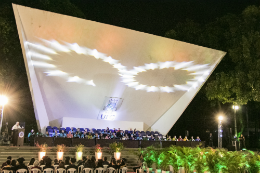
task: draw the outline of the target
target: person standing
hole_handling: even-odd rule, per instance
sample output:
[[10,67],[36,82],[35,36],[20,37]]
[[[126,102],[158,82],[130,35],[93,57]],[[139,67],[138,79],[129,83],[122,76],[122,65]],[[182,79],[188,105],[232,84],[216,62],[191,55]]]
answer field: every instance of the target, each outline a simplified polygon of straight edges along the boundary
[[212,147],[213,147],[213,138],[212,133],[210,133],[209,140],[209,146]]
[[15,122],[17,123],[12,127],[12,130],[18,129],[22,128],[19,126],[19,122]]
[[243,150],[241,149],[246,148],[245,143],[245,138],[242,133],[239,138],[240,150]]

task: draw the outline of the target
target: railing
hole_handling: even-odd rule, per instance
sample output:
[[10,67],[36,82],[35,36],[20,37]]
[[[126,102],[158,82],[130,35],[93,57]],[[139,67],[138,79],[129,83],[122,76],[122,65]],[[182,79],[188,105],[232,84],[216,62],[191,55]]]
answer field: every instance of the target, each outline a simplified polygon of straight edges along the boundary
[[130,140],[110,139],[94,139],[74,138],[63,138],[43,137],[37,137],[34,139],[34,143],[38,143],[40,145],[45,143],[49,146],[54,146],[58,145],[63,144],[66,146],[71,147],[80,144],[84,145],[86,147],[93,147],[97,144],[100,144],[101,147],[108,147],[110,143],[116,142],[114,141],[123,143],[126,148],[145,148],[152,145],[158,146],[162,148],[168,147],[172,145],[190,147],[195,147],[199,145],[201,146],[199,147],[205,147],[205,141],[198,142],[196,141],[157,141],[137,140]]

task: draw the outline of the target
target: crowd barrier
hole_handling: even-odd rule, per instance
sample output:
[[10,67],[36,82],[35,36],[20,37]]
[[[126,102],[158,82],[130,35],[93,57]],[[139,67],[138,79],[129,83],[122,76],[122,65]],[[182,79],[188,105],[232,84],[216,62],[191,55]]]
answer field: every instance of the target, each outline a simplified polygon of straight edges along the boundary
[[54,146],[63,144],[68,147],[72,147],[77,145],[80,144],[84,145],[86,147],[93,147],[97,144],[100,144],[101,147],[109,147],[109,143],[110,144],[116,141],[117,142],[122,142],[126,149],[127,148],[144,148],[148,147],[152,145],[157,146],[164,148],[168,147],[172,145],[187,147],[195,147],[199,145],[201,146],[199,147],[205,147],[205,141],[198,142],[196,141],[155,141],[135,140],[129,140],[109,139],[93,139],[73,138],[63,138],[43,137],[36,137],[34,140],[35,145],[37,142],[40,146],[41,145],[45,143],[49,146]]

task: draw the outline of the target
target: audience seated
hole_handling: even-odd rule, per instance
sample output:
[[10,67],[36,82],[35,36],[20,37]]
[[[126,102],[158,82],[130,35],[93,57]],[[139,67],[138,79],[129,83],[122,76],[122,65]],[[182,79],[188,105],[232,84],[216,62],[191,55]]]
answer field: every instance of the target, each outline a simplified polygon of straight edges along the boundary
[[7,160],[6,162],[6,166],[3,167],[2,170],[14,170],[14,167],[12,167],[11,162],[11,160]]
[[7,161],[3,163],[1,167],[2,168],[5,166],[7,166],[7,162],[9,159],[11,162],[12,158],[13,157],[9,156],[7,157]]
[[43,170],[49,168],[53,169],[54,171],[54,167],[52,165],[52,161],[49,157],[46,159],[46,163],[44,167],[43,166]]
[[65,162],[61,161],[63,162],[60,162],[58,167],[56,168],[58,169],[63,168],[61,169],[66,169],[65,166]]
[[54,165],[59,165],[59,163],[58,159],[55,159],[54,161]]
[[28,166],[31,165],[33,165],[35,161],[35,158],[31,158],[30,162],[29,162]]
[[16,160],[12,160],[11,163],[12,166],[15,167],[16,167],[16,162],[17,164]]
[[30,169],[40,169],[41,171],[42,167],[41,169],[40,164],[38,160],[35,160],[32,168]]
[[71,158],[70,163],[69,167],[68,165],[66,169],[67,170],[71,168],[76,168],[74,169],[78,170],[78,166],[75,165],[76,161],[76,159],[75,158]]
[[24,163],[25,159],[22,157],[18,159],[17,158],[18,164],[15,168],[15,170],[22,169],[26,169],[28,172],[28,168]]
[[104,157],[104,160],[102,164],[104,165],[102,166],[106,165],[109,165],[109,162],[107,161],[107,157]]

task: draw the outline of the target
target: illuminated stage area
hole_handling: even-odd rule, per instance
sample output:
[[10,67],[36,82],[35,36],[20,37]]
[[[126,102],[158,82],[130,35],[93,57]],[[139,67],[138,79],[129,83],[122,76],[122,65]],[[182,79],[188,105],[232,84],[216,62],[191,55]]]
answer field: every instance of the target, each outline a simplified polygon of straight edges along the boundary
[[48,126],[86,128],[120,128],[126,130],[132,128],[139,130],[147,130],[158,131],[165,135],[178,119],[225,54],[224,52],[140,32],[105,24],[30,8],[17,5],[13,5],[18,30],[22,48],[32,96],[36,118],[39,127],[43,132]]

